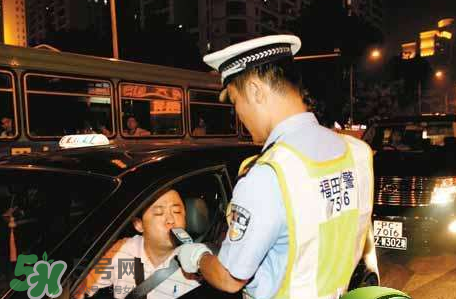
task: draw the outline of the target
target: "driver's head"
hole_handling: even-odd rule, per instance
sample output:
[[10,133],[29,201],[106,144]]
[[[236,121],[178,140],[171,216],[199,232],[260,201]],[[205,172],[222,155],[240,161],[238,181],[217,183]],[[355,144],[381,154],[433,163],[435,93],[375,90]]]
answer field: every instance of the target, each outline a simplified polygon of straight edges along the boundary
[[174,247],[170,234],[170,229],[176,227],[186,228],[186,216],[184,204],[178,192],[174,190],[169,190],[158,198],[155,202],[144,211],[141,218],[135,218],[133,222],[135,229],[143,235],[144,241],[144,246],[161,250],[172,250]]

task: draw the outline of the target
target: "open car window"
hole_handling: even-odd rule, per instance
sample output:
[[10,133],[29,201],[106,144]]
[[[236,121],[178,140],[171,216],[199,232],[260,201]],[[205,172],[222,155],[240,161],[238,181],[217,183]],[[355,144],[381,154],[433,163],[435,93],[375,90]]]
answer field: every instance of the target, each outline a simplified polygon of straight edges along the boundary
[[428,148],[429,146],[440,147],[453,143],[456,136],[455,124],[452,122],[423,122],[419,123],[385,124],[370,128],[366,133],[365,140],[376,150],[387,150],[410,151],[422,151]]
[[[176,183],[161,190],[154,191],[139,204],[134,213],[126,218],[123,226],[118,229],[104,249],[90,265],[72,289],[72,298],[80,299],[85,298],[109,298],[124,299],[130,292],[134,292],[137,285],[153,275],[157,269],[168,268],[175,255],[174,249],[177,245],[170,232],[171,227],[184,227],[194,241],[208,243],[216,252],[220,246],[227,228],[225,217],[225,208],[227,204],[226,193],[220,178],[215,172],[196,175],[180,180]],[[149,293],[148,298],[178,298],[200,287],[200,281],[195,277],[186,277],[179,269]],[[160,250],[169,251],[167,257],[158,262],[154,253]]]

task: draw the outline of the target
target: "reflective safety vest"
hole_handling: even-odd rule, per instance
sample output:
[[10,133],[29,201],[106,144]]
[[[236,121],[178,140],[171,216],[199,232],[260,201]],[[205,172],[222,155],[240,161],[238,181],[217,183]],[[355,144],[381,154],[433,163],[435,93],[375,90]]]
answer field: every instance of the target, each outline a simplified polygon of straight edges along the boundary
[[[311,160],[286,143],[278,142],[256,160],[256,164],[271,166],[277,175],[286,212],[289,239],[288,260],[286,272],[275,298],[279,299],[338,298],[347,290],[352,274],[362,256],[367,233],[369,229],[373,204],[373,178],[372,153],[369,146],[362,141],[350,136],[341,135],[346,143],[346,151],[342,156],[333,160],[321,162]],[[241,167],[240,174],[247,163],[247,160]]]

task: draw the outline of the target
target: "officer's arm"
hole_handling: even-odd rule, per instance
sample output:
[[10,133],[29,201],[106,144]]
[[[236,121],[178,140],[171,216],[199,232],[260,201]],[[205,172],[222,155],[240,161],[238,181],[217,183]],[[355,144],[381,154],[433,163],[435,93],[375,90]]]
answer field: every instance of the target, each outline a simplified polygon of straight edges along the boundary
[[236,278],[232,276],[228,270],[221,264],[217,256],[210,254],[206,254],[201,257],[200,263],[200,271],[204,278],[208,282],[213,286],[223,291],[231,293],[235,293],[241,290],[246,284],[249,280],[241,280]]
[[243,288],[254,275],[270,249],[275,243],[280,233],[285,216],[285,212],[281,204],[279,184],[273,170],[268,166],[257,166],[244,178],[239,181],[233,192],[232,209],[231,213],[236,213],[237,217],[230,222],[230,228],[219,252],[218,256],[208,255],[203,256],[200,261],[200,271],[208,282],[214,286],[226,292],[236,292]]

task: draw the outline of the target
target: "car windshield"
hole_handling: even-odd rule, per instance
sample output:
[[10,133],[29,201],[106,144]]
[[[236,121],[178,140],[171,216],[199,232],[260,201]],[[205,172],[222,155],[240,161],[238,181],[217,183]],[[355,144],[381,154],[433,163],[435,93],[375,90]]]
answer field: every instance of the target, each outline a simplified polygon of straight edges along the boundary
[[100,178],[51,172],[36,172],[12,170],[0,170],[0,235],[0,284],[0,296],[9,288],[9,282],[14,278],[14,265],[18,254],[35,254],[41,257],[44,251],[48,254],[83,221],[84,217],[100,203],[114,188],[112,181]]
[[422,151],[432,146],[439,147],[454,143],[455,135],[456,123],[452,122],[422,122],[420,123],[403,123],[381,124],[380,125],[371,127],[364,136],[364,140],[375,150]]

